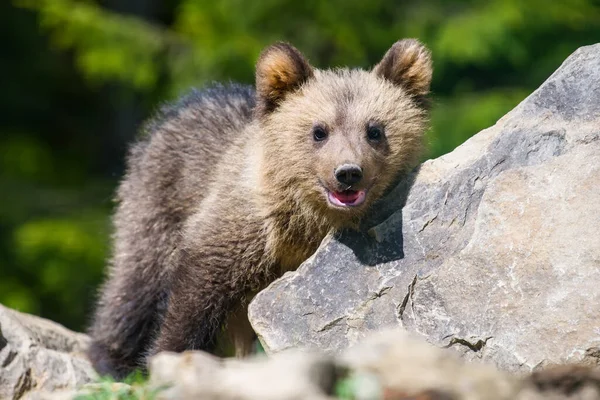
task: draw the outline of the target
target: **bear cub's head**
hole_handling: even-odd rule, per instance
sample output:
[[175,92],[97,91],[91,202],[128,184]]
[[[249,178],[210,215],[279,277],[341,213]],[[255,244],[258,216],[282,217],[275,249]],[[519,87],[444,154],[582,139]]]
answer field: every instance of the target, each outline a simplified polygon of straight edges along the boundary
[[417,40],[405,39],[395,43],[372,70],[348,69],[320,70],[313,68],[298,50],[286,43],[277,43],[265,49],[258,60],[256,70],[257,105],[255,111],[264,151],[264,180],[284,202],[322,214],[344,216],[337,220],[350,220],[363,214],[370,204],[381,196],[399,174],[414,166],[420,157],[423,135],[427,128],[427,114],[426,99],[432,78],[432,64],[430,52]]

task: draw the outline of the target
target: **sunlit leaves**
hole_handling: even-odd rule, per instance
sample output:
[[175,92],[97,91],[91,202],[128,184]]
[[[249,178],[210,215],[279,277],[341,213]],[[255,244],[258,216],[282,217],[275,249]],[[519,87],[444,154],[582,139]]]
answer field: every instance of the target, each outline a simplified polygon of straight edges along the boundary
[[160,71],[159,57],[162,56],[170,42],[176,41],[169,32],[147,23],[140,19],[111,13],[88,1],[60,0],[18,0],[17,5],[37,10],[40,16],[40,26],[51,33],[53,41],[58,48],[74,51],[76,61],[81,72],[93,82],[103,82],[109,80],[120,81],[141,89],[152,87],[157,81]]
[[67,215],[63,217],[46,218],[30,220],[17,228],[11,238],[15,261],[21,269],[21,276],[25,277],[24,282],[30,282],[26,285],[10,278],[0,285],[2,292],[2,302],[11,307],[27,312],[41,313],[49,317],[59,318],[64,323],[70,324],[78,321],[87,311],[88,304],[83,301],[92,292],[101,276],[105,261],[108,231],[105,212],[80,210],[77,215]]

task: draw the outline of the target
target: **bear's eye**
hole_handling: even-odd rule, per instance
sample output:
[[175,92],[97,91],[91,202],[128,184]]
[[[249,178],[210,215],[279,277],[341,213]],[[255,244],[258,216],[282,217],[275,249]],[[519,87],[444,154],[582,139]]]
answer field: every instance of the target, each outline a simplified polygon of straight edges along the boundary
[[321,141],[325,140],[328,136],[328,132],[327,131],[323,126],[318,125],[314,127],[313,128],[313,137],[315,141]]
[[383,127],[377,124],[370,123],[367,127],[367,137],[370,141],[374,141],[377,142],[382,140],[383,136]]

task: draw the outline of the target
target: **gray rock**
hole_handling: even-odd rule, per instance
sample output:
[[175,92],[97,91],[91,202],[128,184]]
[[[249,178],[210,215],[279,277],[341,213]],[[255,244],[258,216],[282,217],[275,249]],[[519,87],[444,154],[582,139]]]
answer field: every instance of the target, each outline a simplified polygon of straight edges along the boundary
[[50,391],[75,388],[93,380],[96,376],[91,365],[85,357],[84,352],[88,342],[87,336],[73,332],[56,323],[37,317],[8,309],[0,305],[0,399],[16,399],[21,397],[29,391],[41,390]]
[[578,49],[543,85],[494,126],[484,130],[447,155],[423,163],[417,172],[403,181],[376,208],[363,233],[345,232],[336,238],[328,237],[313,257],[305,262],[296,272],[288,273],[256,296],[250,307],[250,320],[269,354],[293,347],[318,347],[335,353],[355,343],[369,332],[388,326],[401,326],[425,336],[433,344],[455,348],[467,358],[491,361],[504,370],[526,372],[548,365],[575,362],[598,364],[600,348],[600,108],[600,44]]
[[331,398],[326,394],[331,391],[335,376],[334,364],[330,359],[313,354],[294,352],[276,355],[272,358],[258,357],[243,360],[229,359],[221,359],[205,353],[196,351],[179,354],[171,353],[161,353],[150,360],[150,386],[157,388],[165,388],[157,393],[160,399],[244,400],[325,400]]
[[[600,400],[600,369],[573,365],[548,369],[520,377],[477,361],[467,362],[451,349],[440,349],[403,330],[396,329],[377,333],[335,357],[297,351],[282,352],[271,357],[254,357],[242,360],[218,358],[203,352],[193,351],[180,354],[162,353],[152,359],[150,365],[150,382],[137,387],[101,387],[104,395],[118,392],[135,394],[134,398],[149,398],[153,393],[157,399],[250,400],[279,400],[283,399],[322,400],[337,398],[350,398],[358,400],[484,400],[540,400],[544,399],[563,400]],[[78,394],[94,394],[94,385],[86,385]],[[32,397],[31,400],[54,400],[62,397]]]
[[352,377],[371,376],[377,380],[382,393],[363,397],[371,399],[391,398],[396,399],[420,399],[501,400],[515,400],[523,387],[523,382],[507,373],[498,370],[490,366],[479,363],[467,363],[459,358],[455,352],[434,347],[416,337],[399,330],[391,330],[377,333],[359,344],[345,351],[339,358],[338,364],[345,366],[350,372]]
[[[349,396],[358,400],[400,399],[514,400],[524,385],[522,381],[490,366],[469,364],[460,359],[455,352],[436,348],[399,330],[380,332],[337,357],[330,357],[297,351],[285,352],[269,357],[255,357],[243,360],[223,359],[198,351],[179,354],[162,352],[150,361],[150,387],[163,389],[157,393],[160,399],[253,400],[332,399],[331,395],[335,386],[345,385]],[[532,386],[532,393],[537,394],[536,388]],[[439,397],[426,397],[434,393]]]
[[600,369],[578,365],[565,365],[551,368],[536,372],[523,379],[523,389],[515,400],[595,400],[600,400]]

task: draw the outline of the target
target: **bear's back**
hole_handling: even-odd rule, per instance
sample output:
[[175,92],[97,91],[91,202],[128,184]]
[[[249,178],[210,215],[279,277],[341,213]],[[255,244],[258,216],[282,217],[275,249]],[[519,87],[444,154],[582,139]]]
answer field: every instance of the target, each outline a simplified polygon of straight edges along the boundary
[[162,108],[156,117],[145,127],[142,138],[131,148],[128,160],[127,173],[119,189],[118,197],[121,202],[146,203],[146,209],[158,213],[169,213],[173,220],[179,222],[192,212],[205,196],[211,183],[215,177],[215,170],[223,155],[251,121],[255,102],[254,89],[249,86],[234,84],[227,85],[215,84],[202,90],[194,90],[173,104]]

